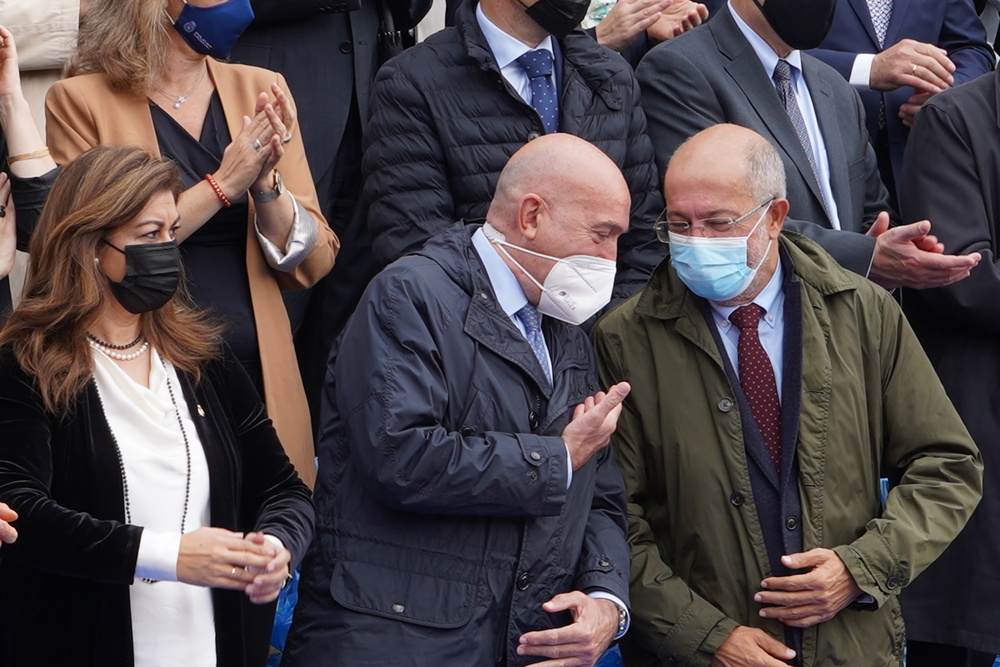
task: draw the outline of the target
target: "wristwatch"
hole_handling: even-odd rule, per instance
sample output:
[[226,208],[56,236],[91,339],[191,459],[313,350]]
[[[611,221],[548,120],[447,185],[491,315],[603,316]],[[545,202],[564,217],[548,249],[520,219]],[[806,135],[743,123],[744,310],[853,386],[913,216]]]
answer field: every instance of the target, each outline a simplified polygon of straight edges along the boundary
[[276,169],[274,172],[274,186],[272,190],[268,191],[255,191],[251,190],[251,196],[254,202],[259,203],[266,203],[272,201],[281,195],[283,191],[283,181],[280,173]]

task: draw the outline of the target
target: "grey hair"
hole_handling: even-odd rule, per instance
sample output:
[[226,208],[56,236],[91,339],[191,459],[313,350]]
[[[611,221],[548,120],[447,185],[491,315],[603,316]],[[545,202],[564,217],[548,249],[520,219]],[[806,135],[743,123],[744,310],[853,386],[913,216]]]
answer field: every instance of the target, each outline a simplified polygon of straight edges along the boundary
[[784,165],[776,149],[766,139],[760,138],[756,141],[751,141],[747,143],[744,156],[746,168],[745,185],[748,195],[756,201],[761,202],[769,198],[784,198],[786,194],[786,177]]

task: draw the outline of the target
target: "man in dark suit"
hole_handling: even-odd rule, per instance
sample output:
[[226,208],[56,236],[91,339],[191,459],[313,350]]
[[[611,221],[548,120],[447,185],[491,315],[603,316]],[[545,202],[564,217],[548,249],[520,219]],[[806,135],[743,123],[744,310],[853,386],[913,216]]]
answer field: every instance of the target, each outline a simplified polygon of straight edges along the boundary
[[975,259],[943,255],[926,221],[888,229],[888,194],[879,177],[874,151],[870,147],[860,99],[838,73],[819,61],[791,47],[790,42],[815,46],[822,41],[835,0],[824,0],[811,7],[801,29],[790,15],[796,9],[783,0],[732,0],[707,23],[650,51],[637,71],[660,174],[678,145],[699,131],[717,123],[736,123],[762,134],[779,150],[786,169],[791,219],[785,226],[815,239],[844,266],[889,288],[901,285],[927,287],[948,284],[967,276]]
[[970,0],[838,0],[832,28],[820,47],[809,52],[833,67],[859,91],[865,109],[869,134],[878,156],[880,173],[894,200],[902,166],[903,153],[914,115],[931,96],[951,86],[969,81],[993,69],[994,55],[987,42],[985,29]]
[[371,243],[360,202],[361,178],[361,134],[368,117],[369,91],[379,64],[378,40],[381,13],[393,17],[396,29],[410,29],[427,13],[432,0],[251,0],[256,18],[235,47],[231,60],[279,71],[284,75],[297,102],[297,115],[322,211],[343,245],[334,269],[313,288],[286,299],[294,329],[297,355],[314,425],[318,418],[319,396],[330,348],[377,268],[370,252]]

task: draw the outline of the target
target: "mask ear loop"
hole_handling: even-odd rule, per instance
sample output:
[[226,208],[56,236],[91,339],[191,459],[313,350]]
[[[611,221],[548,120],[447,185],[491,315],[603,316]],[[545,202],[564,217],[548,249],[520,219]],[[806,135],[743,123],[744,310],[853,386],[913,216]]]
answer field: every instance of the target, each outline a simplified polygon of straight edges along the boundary
[[522,273],[538,287],[543,292],[547,292],[546,288],[525,269],[518,261],[513,258],[509,252],[504,246],[510,246],[531,254],[542,257],[547,257],[508,243],[505,239],[505,235],[488,222],[483,225],[483,232],[487,239],[505,256],[520,269]]

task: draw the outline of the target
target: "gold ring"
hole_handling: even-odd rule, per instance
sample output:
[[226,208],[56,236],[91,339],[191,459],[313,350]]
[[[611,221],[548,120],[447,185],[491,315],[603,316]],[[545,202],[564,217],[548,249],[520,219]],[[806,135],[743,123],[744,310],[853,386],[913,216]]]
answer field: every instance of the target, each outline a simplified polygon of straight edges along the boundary
[[917,64],[913,64],[911,71],[911,75],[915,76],[917,67]]
[[235,578],[237,568],[235,566],[231,568],[230,578],[233,579]]

